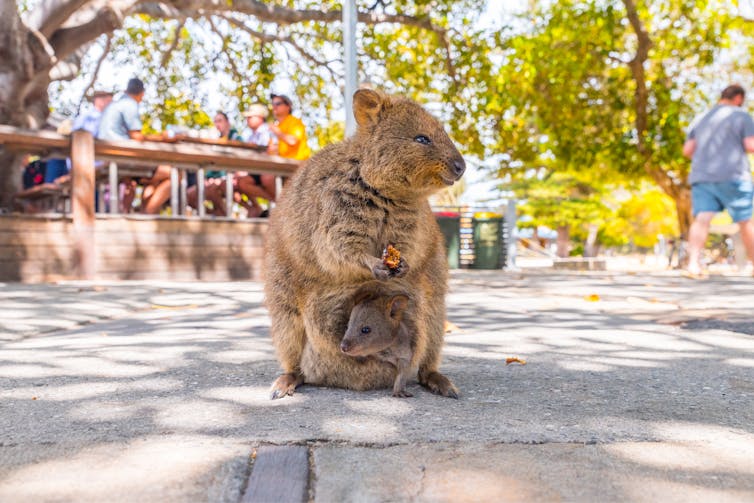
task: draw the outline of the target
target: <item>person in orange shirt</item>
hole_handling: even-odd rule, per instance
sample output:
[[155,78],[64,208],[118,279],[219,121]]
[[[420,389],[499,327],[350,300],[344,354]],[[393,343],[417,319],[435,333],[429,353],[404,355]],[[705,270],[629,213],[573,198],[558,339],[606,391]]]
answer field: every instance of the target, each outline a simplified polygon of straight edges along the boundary
[[271,94],[271,100],[273,115],[275,120],[274,124],[269,127],[277,138],[278,148],[278,154],[282,157],[290,158],[298,160],[304,160],[310,157],[311,151],[308,145],[305,127],[302,121],[298,118],[291,115],[292,109],[292,102],[289,97],[283,95]]

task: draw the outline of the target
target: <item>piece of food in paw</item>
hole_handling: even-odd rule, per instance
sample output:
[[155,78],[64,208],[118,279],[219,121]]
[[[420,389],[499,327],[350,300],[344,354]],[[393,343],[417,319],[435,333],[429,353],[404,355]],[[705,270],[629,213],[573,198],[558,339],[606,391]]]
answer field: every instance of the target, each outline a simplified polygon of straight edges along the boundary
[[384,250],[382,256],[383,264],[390,269],[393,270],[397,269],[400,263],[400,251],[391,244],[388,244]]

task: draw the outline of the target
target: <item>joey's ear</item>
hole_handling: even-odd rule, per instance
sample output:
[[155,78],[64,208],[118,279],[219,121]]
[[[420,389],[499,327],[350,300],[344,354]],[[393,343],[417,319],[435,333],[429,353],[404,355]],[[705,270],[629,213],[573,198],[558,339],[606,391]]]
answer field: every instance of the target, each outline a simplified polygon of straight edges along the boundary
[[395,295],[390,299],[388,304],[390,313],[390,317],[399,321],[402,319],[403,314],[406,309],[408,305],[409,300],[407,296],[403,295]]
[[388,97],[382,93],[371,89],[360,89],[354,93],[353,100],[353,105],[354,115],[357,123],[360,128],[370,128],[377,124],[380,112],[389,101]]

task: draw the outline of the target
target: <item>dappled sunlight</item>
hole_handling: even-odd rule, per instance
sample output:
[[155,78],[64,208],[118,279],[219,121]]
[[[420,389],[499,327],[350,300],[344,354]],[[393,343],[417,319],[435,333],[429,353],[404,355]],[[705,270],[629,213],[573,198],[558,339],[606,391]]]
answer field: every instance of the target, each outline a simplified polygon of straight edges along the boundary
[[321,428],[323,433],[337,439],[346,439],[357,442],[386,442],[403,440],[400,430],[399,425],[392,421],[371,415],[361,415],[343,414],[336,417],[328,418],[323,420]]
[[[754,432],[747,431],[742,429],[712,424],[685,422],[657,422],[652,425],[653,431],[667,439],[672,441],[683,442],[699,442],[703,441],[714,442],[720,444],[735,445],[739,445],[754,453]],[[754,455],[750,460],[754,463]]]
[[688,331],[683,334],[685,338],[699,343],[708,345],[712,347],[719,347],[723,348],[749,351],[754,352],[754,337],[748,337],[737,334],[733,334],[727,331],[715,330],[708,330],[702,333],[692,331]]
[[110,501],[120,495],[128,495],[128,501],[159,501],[167,494],[184,501],[196,501],[206,498],[206,487],[196,486],[196,480],[209,477],[226,463],[235,457],[247,455],[248,447],[236,443],[206,436],[162,436],[144,438],[125,443],[101,443],[79,450],[72,450],[50,459],[46,459],[11,470],[5,474],[0,485],[0,501]]
[[182,383],[176,379],[164,378],[158,379],[144,379],[124,382],[90,381],[83,383],[24,387],[18,387],[8,390],[0,390],[0,398],[12,398],[22,400],[35,397],[39,400],[62,401],[72,401],[90,399],[100,397],[107,397],[117,393],[122,393],[138,391],[169,391],[179,389]]
[[27,366],[23,374],[13,374],[12,367],[0,366],[0,374],[9,377],[22,377],[79,376],[110,377],[116,378],[123,377],[138,377],[161,372],[165,368],[151,365],[133,364],[126,364],[103,360],[102,358],[81,356],[62,358],[54,361],[55,368],[32,366]]
[[[159,401],[160,410],[155,411],[154,418],[155,423],[163,427],[174,428],[186,432],[235,428],[245,424],[246,414],[233,405],[219,402],[195,399],[183,399],[179,401],[169,398]],[[153,407],[154,402],[150,402]]]
[[569,371],[584,372],[607,372],[613,369],[613,366],[602,363],[591,362],[582,360],[573,359],[571,360],[564,360],[559,362],[558,365],[562,368]]
[[297,406],[305,403],[310,399],[305,394],[297,393],[290,397],[285,397],[284,399],[270,400],[270,386],[243,386],[241,387],[225,387],[213,388],[200,392],[199,396],[209,399],[220,400],[231,402],[246,406],[268,408]]
[[422,501],[430,501],[440,503],[483,502],[542,501],[541,497],[555,501],[559,499],[557,493],[551,492],[542,484],[535,485],[530,481],[481,468],[476,469],[444,468],[429,467],[425,475],[424,484],[429,487],[421,493]]
[[241,364],[261,359],[269,359],[275,357],[274,351],[271,345],[269,351],[264,351],[249,349],[244,350],[242,349],[222,351],[208,355],[206,359],[220,363]]
[[[737,490],[724,486],[716,475],[710,475],[708,480],[698,480],[688,481],[668,480],[668,472],[661,471],[653,476],[628,476],[612,483],[619,487],[626,501],[644,502],[651,503],[659,502],[668,503],[710,502],[721,503],[740,503],[752,500],[752,492],[750,488],[744,488]],[[705,485],[718,486],[723,487],[705,487]],[[693,499],[688,498],[693,494]]]
[[724,360],[724,363],[735,366],[742,367],[754,368],[754,358],[733,358]]
[[131,420],[137,418],[143,418],[149,414],[150,410],[143,405],[132,401],[123,401],[99,400],[86,402],[76,405],[69,410],[67,416],[74,421],[97,422],[110,422]]
[[[417,411],[415,407],[410,400],[399,400],[389,396],[368,400],[344,400],[345,406],[358,413],[368,415],[372,414],[374,415],[399,418]],[[384,392],[389,393],[388,389]]]
[[654,444],[640,443],[619,443],[607,445],[602,447],[613,455],[629,461],[659,469],[716,472],[725,472],[730,471],[754,476],[754,443],[749,439],[741,444],[735,443],[714,441],[693,443],[658,443]]

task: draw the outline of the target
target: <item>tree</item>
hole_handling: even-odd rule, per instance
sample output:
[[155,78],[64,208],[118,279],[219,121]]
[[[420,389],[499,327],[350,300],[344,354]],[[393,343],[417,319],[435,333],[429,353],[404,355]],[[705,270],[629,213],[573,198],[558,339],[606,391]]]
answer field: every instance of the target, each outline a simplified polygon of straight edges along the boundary
[[632,0],[614,1],[587,1],[566,0],[558,2],[541,2],[533,13],[531,27],[500,42],[505,49],[497,85],[499,98],[488,106],[500,132],[499,150],[506,153],[500,175],[519,179],[541,171],[570,174],[582,170],[592,171],[595,188],[641,182],[642,177],[650,179],[674,200],[681,235],[685,236],[690,224],[690,196],[686,180],[689,164],[681,155],[685,127],[698,110],[691,107],[699,102],[699,92],[692,77],[710,65],[725,46],[730,32],[736,25],[732,17],[697,0],[667,0],[638,4]]
[[[93,50],[98,49],[103,58],[117,57],[118,48],[128,44],[144,72],[155,77],[154,86],[163,90],[180,86],[192,86],[210,71],[226,73],[240,104],[266,97],[268,80],[278,72],[287,72],[294,81],[297,94],[316,112],[327,112],[340,103],[331,96],[342,80],[342,66],[335,55],[340,54],[340,1],[301,0],[270,2],[251,0],[220,2],[205,0],[176,0],[154,3],[131,0],[103,3],[90,0],[41,0],[32,4],[0,0],[0,123],[39,129],[49,115],[49,84],[76,78]],[[448,98],[462,96],[473,74],[488,64],[472,27],[480,13],[475,1],[428,0],[359,1],[358,19],[362,27],[361,45],[362,81],[367,76],[377,84],[436,103],[453,103],[439,111],[455,131],[459,131],[471,115],[463,100]],[[0,207],[7,207],[19,183],[14,154],[0,149]],[[217,49],[203,47],[209,39],[220,43]],[[101,58],[91,69],[93,83]],[[183,75],[178,67],[190,69]],[[181,64],[170,62],[178,56]]]

